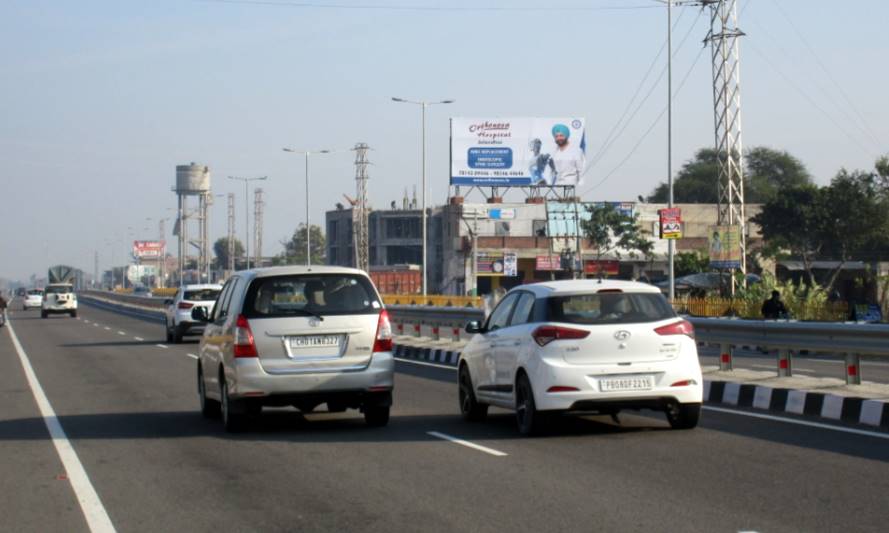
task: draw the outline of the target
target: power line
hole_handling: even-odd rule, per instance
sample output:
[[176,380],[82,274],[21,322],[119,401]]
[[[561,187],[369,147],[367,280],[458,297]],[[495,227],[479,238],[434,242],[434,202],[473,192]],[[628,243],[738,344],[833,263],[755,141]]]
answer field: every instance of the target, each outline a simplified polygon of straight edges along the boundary
[[311,9],[364,10],[396,11],[435,12],[534,12],[570,11],[579,12],[606,11],[620,11],[654,9],[661,7],[654,5],[639,5],[569,6],[528,7],[516,6],[476,6],[472,7],[454,6],[419,6],[384,4],[359,5],[312,2],[302,2],[283,0],[195,0],[207,3],[230,4],[285,7]]

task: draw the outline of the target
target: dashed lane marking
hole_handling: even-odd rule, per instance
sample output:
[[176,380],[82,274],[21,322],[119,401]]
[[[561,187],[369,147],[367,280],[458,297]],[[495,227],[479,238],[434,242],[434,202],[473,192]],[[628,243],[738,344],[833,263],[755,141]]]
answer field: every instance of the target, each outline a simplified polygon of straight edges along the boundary
[[508,454],[494,449],[483,446],[455,437],[435,431],[430,431],[426,433],[431,436],[445,440],[495,456],[500,457],[507,456]]
[[122,336],[124,336],[127,334],[123,331],[118,331],[117,333]]
[[144,339],[140,337],[136,336],[132,338],[134,338],[134,340],[142,342],[143,340],[144,342]]
[[163,344],[156,344],[155,346],[165,349],[168,349],[168,346]]
[[105,325],[104,329],[110,331],[111,329],[110,327],[106,326]]
[[185,355],[194,359],[198,359],[198,356],[194,354],[190,353],[188,353]]
[[18,355],[31,390],[55,448],[65,469],[67,477],[74,491],[89,528],[93,532],[114,532],[115,529],[99,497],[91,483],[87,474],[49,401],[11,324],[8,329],[15,349]]

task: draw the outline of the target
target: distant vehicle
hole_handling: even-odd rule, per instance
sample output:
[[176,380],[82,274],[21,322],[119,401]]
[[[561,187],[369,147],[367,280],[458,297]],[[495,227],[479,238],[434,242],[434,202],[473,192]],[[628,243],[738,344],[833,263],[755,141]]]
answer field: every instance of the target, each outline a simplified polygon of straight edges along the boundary
[[48,268],[48,280],[49,284],[73,284],[76,275],[76,271],[73,267],[62,265],[59,265]]
[[180,343],[185,335],[199,335],[203,334],[205,323],[192,320],[192,311],[195,306],[205,307],[208,315],[212,312],[216,299],[223,286],[215,284],[203,284],[201,285],[186,285],[178,290],[172,299],[165,300],[165,311],[166,315],[165,324],[167,342]]
[[392,399],[394,368],[391,324],[378,292],[365,272],[352,268],[314,267],[274,267],[236,273],[227,281],[212,312],[206,316],[201,306],[193,309],[193,318],[207,323],[199,348],[197,384],[202,414],[209,417],[221,413],[225,430],[235,431],[243,427],[246,415],[260,415],[263,406],[293,406],[306,414],[325,403],[329,412],[342,412],[349,408],[360,408],[368,426],[383,426],[388,423]]
[[43,301],[44,295],[44,291],[41,289],[32,289],[27,291],[23,299],[23,310],[27,310],[31,308],[41,308]]
[[26,294],[26,290],[24,287],[20,287],[16,289],[15,294],[18,297],[24,297]]
[[133,295],[137,296],[150,297],[152,296],[151,289],[143,285],[133,286]]
[[552,415],[562,413],[617,415],[622,409],[651,409],[663,411],[674,429],[689,429],[698,425],[703,397],[703,382],[692,325],[677,316],[658,288],[643,283],[620,281],[569,280],[538,283],[514,288],[501,300],[484,324],[470,321],[465,331],[475,334],[462,352],[458,369],[459,400],[462,416],[468,420],[483,420],[490,405],[515,410],[519,432],[523,434],[538,433]]
[[54,283],[46,286],[43,299],[41,305],[41,317],[46,318],[51,314],[68,314],[72,317],[77,317],[77,299],[72,284],[60,283]]

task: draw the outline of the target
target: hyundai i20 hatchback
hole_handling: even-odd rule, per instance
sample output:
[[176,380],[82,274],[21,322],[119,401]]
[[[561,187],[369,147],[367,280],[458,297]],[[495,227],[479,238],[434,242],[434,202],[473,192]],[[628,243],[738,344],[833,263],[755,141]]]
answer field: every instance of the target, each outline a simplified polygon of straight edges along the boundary
[[342,412],[349,408],[361,409],[368,425],[381,426],[388,424],[394,381],[391,325],[381,299],[367,274],[355,268],[314,267],[278,267],[239,272],[226,282],[208,316],[205,307],[194,307],[193,318],[206,324],[200,344],[197,371],[198,391],[202,414],[212,416],[221,413],[225,428],[231,431],[242,428],[246,415],[258,415],[264,406],[293,406],[306,414],[324,403],[330,412]]
[[698,424],[702,404],[703,382],[692,325],[678,316],[657,288],[643,283],[619,281],[574,280],[549,282],[520,286],[507,293],[483,324],[471,321],[466,330],[475,334],[461,354],[458,373],[460,409],[465,419],[485,418],[489,404],[515,410],[518,428],[522,434],[536,433],[549,416],[556,413],[601,414],[616,415],[620,410],[645,408],[664,411],[672,428],[692,428]]

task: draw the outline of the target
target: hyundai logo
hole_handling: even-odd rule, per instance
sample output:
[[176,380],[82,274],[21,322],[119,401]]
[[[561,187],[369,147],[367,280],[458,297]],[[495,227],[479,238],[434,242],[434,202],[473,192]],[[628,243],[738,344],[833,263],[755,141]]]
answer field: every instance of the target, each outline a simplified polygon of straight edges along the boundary
[[620,330],[620,331],[615,332],[614,337],[619,341],[625,341],[630,338],[631,334],[629,331],[624,330]]

